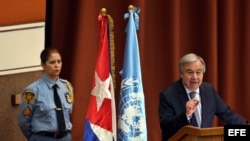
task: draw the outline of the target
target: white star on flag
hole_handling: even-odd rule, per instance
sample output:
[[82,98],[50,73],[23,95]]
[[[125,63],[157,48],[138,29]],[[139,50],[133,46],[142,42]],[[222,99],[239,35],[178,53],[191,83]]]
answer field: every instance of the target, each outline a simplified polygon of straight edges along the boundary
[[112,99],[111,98],[111,94],[109,88],[110,83],[111,79],[111,78],[110,74],[109,77],[104,81],[101,80],[96,72],[95,73],[95,86],[91,92],[91,94],[96,96],[97,98],[97,110],[98,112],[103,102],[104,98]]

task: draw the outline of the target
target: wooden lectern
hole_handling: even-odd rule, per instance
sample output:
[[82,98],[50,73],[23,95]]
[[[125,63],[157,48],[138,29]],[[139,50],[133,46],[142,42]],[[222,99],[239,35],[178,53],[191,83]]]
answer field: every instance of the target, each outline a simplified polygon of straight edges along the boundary
[[224,127],[220,127],[202,128],[198,128],[193,126],[187,125],[182,128],[167,141],[224,141]]

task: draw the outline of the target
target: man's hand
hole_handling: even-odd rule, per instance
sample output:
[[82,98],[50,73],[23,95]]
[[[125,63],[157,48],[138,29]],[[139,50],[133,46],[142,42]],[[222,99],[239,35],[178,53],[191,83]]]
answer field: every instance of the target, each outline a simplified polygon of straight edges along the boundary
[[195,99],[192,99],[186,102],[186,115],[189,117],[193,114],[197,107],[199,103],[199,101]]

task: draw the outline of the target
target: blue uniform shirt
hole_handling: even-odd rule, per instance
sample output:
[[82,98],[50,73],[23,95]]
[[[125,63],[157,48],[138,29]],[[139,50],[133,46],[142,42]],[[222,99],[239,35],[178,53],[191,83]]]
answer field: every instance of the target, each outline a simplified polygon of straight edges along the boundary
[[70,89],[67,86],[67,80],[59,79],[55,82],[49,78],[45,73],[42,78],[36,81],[31,84],[24,90],[18,116],[18,124],[21,130],[28,139],[32,133],[43,131],[52,132],[57,132],[58,130],[57,120],[56,113],[56,109],[55,111],[56,106],[54,102],[53,90],[52,86],[57,83],[58,87],[57,90],[61,100],[65,121],[67,131],[72,129],[72,124],[70,120],[70,117],[72,110],[73,101]]

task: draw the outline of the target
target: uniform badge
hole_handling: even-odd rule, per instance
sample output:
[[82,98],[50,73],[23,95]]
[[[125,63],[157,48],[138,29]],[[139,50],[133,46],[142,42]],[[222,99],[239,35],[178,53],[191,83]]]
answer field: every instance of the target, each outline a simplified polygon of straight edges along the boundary
[[30,104],[34,101],[35,97],[34,93],[30,92],[26,92],[24,95],[24,101],[28,104]]
[[65,96],[67,103],[71,104],[72,103],[72,99],[70,95],[71,94],[66,93]]
[[23,115],[26,116],[30,116],[31,112],[30,108],[28,107],[26,107],[23,111]]

